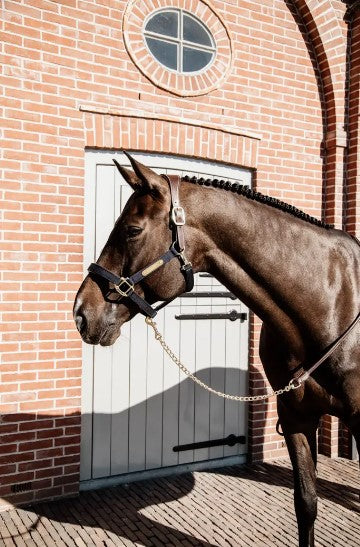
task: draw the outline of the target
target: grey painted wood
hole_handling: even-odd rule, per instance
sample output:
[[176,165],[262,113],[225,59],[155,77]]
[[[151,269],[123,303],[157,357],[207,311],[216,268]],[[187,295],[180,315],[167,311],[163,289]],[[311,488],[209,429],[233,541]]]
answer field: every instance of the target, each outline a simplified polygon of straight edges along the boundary
[[[162,466],[176,465],[178,462],[178,454],[173,451],[173,447],[178,445],[179,441],[179,422],[178,418],[179,396],[179,383],[180,377],[179,370],[170,359],[167,355],[164,355],[163,382],[163,420],[162,425],[163,431],[162,450],[163,454],[162,461]],[[180,306],[170,306],[164,309],[165,314],[164,323],[164,335],[169,345],[178,356],[180,348],[180,322],[174,319],[174,315],[180,313]]]
[[[241,394],[242,388],[247,382],[247,378],[241,378],[240,361],[241,335],[242,330],[236,323],[238,322],[225,321],[225,353],[226,357],[225,378],[225,392],[232,395]],[[240,435],[243,431],[243,424],[239,424],[239,416],[240,404],[235,401],[225,400],[224,436],[226,437],[230,434]],[[229,456],[237,454],[242,447],[237,444],[233,447],[224,446],[224,455]],[[233,308],[232,304],[227,306],[227,311]]]
[[[111,406],[110,463],[111,467],[110,472],[111,476],[128,473],[129,469],[129,417],[130,395],[129,391],[130,381],[130,350],[131,322],[122,326],[122,332],[117,342],[112,349],[113,354],[112,369],[111,396]],[[119,172],[115,169],[114,190],[114,219],[117,219],[120,214],[123,207],[131,194],[131,188],[125,184]]]
[[[93,478],[108,476],[111,472],[111,445],[109,441],[111,437],[112,402],[111,397],[112,369],[113,349],[108,347],[95,346],[94,351],[94,374],[93,397],[93,456],[92,460]],[[114,224],[115,218],[114,185],[114,170],[112,166],[106,165],[98,165],[96,169],[95,226],[95,257],[98,257]]]
[[129,471],[137,471],[145,469],[146,427],[146,403],[147,399],[146,386],[147,373],[146,369],[147,359],[147,350],[146,346],[147,336],[147,327],[142,316],[138,315],[131,320],[130,355],[129,416]]
[[354,460],[358,460],[359,458],[359,454],[357,450],[356,442],[354,437],[352,437],[352,459]]
[[[195,384],[190,380],[181,381],[179,388],[179,445],[191,444],[195,442],[194,418],[195,414]],[[181,359],[192,373],[195,373],[196,354],[195,350],[196,336],[194,325],[192,321],[184,321],[180,322],[180,351],[179,355]],[[179,453],[179,464],[184,464],[194,462],[194,450],[184,451]],[[180,312],[195,313],[197,309],[196,305],[188,305],[192,302],[182,298],[181,303]]]
[[[210,375],[211,384],[213,388],[223,392],[225,391],[226,359],[226,347],[225,343],[226,329],[226,324],[225,320],[215,320],[211,321],[210,344],[210,350],[211,368]],[[225,400],[213,394],[210,395],[209,426],[209,438],[213,439],[224,438],[225,405]],[[224,446],[209,448],[209,459],[224,457]],[[218,306],[212,305],[211,312],[217,311]]]
[[113,347],[113,363],[112,374],[111,397],[112,404],[111,413],[111,433],[110,437],[111,449],[111,465],[110,476],[129,472],[129,418],[130,396],[129,392],[130,380],[130,347],[131,323],[122,326],[122,334],[117,342]]
[[[155,469],[246,453],[245,446],[206,448],[177,453],[173,451],[173,446],[224,437],[231,433],[246,434],[246,406],[228,402],[209,394],[189,381],[167,357],[140,315],[123,327],[121,336],[114,346],[108,348],[84,346],[81,479],[86,481]],[[190,369],[215,388],[245,394],[247,390],[248,346],[248,324],[223,320],[177,321],[174,316],[180,313],[197,313],[237,311],[248,311],[241,303],[227,298],[207,298],[179,298],[158,314],[156,320],[168,343]],[[86,163],[84,271],[90,262],[97,258],[115,221],[132,192],[112,164],[113,153],[93,151],[87,153]],[[174,172],[219,177],[251,183],[251,172],[232,167],[189,159],[137,154],[139,159],[159,172]],[[217,291],[224,288],[214,279],[197,275],[194,291]],[[116,158],[126,166],[127,162],[119,153]]]
[[[161,425],[163,421],[163,401],[161,395],[163,391],[163,376],[164,358],[163,351],[159,343],[155,339],[150,332],[148,332],[147,351],[147,392],[146,437],[146,469],[162,468],[162,439],[163,431]],[[163,333],[164,329],[164,318],[165,312],[161,310],[156,319],[159,328]]]

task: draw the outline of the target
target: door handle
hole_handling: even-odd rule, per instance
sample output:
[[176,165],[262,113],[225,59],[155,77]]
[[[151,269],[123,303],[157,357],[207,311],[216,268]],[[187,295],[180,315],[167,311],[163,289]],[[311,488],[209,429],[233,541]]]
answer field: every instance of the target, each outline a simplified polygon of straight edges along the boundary
[[231,434],[227,437],[222,439],[218,439],[200,442],[182,445],[174,446],[173,449],[174,452],[180,452],[190,450],[205,448],[220,446],[228,446],[232,447],[236,444],[246,444],[246,436],[238,436]]
[[175,319],[180,320],[192,320],[196,319],[201,320],[201,319],[205,320],[216,319],[228,319],[231,321],[236,321],[238,318],[242,322],[247,321],[247,313],[239,312],[235,310],[231,310],[230,312],[226,313],[216,313],[200,314],[202,313],[196,314],[183,314],[175,315]]

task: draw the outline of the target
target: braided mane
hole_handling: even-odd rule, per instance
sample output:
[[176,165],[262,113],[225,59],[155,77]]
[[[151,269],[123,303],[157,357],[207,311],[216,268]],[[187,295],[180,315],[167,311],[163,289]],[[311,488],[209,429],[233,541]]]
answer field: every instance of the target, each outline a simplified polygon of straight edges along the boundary
[[188,175],[181,177],[181,180],[202,186],[211,186],[215,188],[219,188],[233,192],[243,196],[247,198],[267,205],[276,208],[312,224],[328,229],[335,227],[333,226],[313,217],[297,208],[278,199],[264,195],[249,188],[248,186],[223,180],[213,179],[198,178],[194,176],[190,177]]

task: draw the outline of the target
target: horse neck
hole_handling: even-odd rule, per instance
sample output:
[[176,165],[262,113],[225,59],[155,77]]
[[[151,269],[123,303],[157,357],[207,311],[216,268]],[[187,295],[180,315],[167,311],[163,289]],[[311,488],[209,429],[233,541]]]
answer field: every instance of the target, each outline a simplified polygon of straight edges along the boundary
[[[317,309],[318,316],[328,312],[323,309],[321,300],[323,277],[319,272],[323,264],[321,260],[327,233],[325,229],[314,226],[288,214],[252,200],[225,191],[208,188],[196,188],[196,199],[192,200],[197,210],[192,212],[200,223],[207,247],[203,256],[204,262],[200,267],[212,274],[237,296],[266,323],[284,339],[295,353],[303,355],[303,336],[308,327],[309,310]],[[201,199],[201,213],[198,207]]]

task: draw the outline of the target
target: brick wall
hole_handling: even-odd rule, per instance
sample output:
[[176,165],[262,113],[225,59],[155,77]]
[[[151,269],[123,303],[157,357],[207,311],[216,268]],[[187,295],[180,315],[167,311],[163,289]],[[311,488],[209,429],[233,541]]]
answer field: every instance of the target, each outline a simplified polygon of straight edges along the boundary
[[[122,21],[128,2],[117,0],[58,0],[6,0],[2,3],[1,82],[1,197],[3,205],[3,241],[1,251],[2,322],[0,408],[3,417],[1,422],[0,489],[3,505],[62,495],[78,490],[81,375],[81,345],[71,317],[72,301],[82,278],[84,158],[85,147],[142,149],[194,155],[256,167],[256,187],[320,217],[323,209],[328,219],[342,224],[342,194],[344,95],[346,67],[346,25],[343,19],[345,7],[341,1],[240,0],[214,1],[210,4],[228,30],[232,45],[232,69],[221,85],[201,96],[183,97],[158,88],[132,63],[123,40]],[[284,454],[283,441],[275,434],[276,412],[274,401],[265,406],[261,403],[250,408],[251,453],[255,460]],[[358,213],[358,126],[353,124],[349,200],[349,226],[354,229],[354,219]],[[250,390],[262,389],[265,383],[257,352],[260,322],[252,318]],[[134,112],[152,122],[159,136],[150,140],[139,139],[130,120]],[[354,54],[351,112],[358,108],[358,53]],[[192,0],[173,0],[172,4],[195,10]],[[11,485],[26,483],[22,492],[12,493]],[[214,147],[214,135],[220,137]],[[251,134],[261,134],[260,141]],[[143,0],[147,6],[154,0]],[[163,131],[171,137],[164,140]]]

